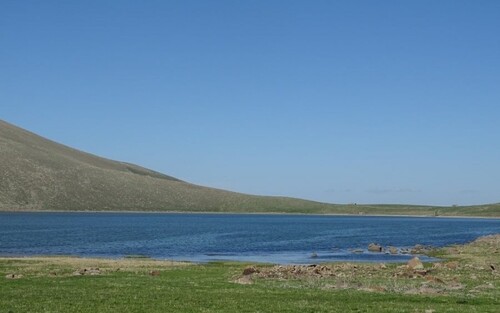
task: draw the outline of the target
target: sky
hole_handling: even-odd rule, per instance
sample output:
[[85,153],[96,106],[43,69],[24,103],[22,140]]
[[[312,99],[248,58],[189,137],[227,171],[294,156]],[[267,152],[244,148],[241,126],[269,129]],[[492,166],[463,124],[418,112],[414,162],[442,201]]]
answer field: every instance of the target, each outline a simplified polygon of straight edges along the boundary
[[278,1],[274,0],[160,1],[30,1],[0,0],[0,118],[61,143],[108,158],[135,163],[193,183],[252,194],[289,196],[335,203],[405,203],[443,205],[500,202],[500,1],[421,0],[417,1]]

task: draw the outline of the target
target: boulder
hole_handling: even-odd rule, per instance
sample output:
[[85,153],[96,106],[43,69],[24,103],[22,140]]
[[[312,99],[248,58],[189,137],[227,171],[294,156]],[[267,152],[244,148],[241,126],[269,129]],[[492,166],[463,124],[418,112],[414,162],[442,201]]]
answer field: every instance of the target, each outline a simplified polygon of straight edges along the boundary
[[414,270],[417,269],[422,269],[424,268],[423,264],[418,257],[415,257],[413,258],[407,262],[407,268]]
[[370,243],[368,246],[368,251],[375,252],[381,252],[383,251],[383,247],[381,245],[374,243]]

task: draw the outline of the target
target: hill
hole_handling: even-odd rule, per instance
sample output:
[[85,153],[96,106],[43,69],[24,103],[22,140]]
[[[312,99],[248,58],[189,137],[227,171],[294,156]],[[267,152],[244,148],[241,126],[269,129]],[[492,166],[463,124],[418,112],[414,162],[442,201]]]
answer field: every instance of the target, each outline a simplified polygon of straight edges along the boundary
[[233,211],[237,212],[250,211],[276,211],[319,210],[327,208],[332,205],[296,199],[277,197],[264,197],[248,195],[194,185],[166,175],[129,163],[114,161],[76,150],[49,140],[0,120],[0,210],[82,210],[99,211],[103,210],[166,211]]
[[62,145],[0,120],[0,211],[45,211],[49,210],[64,211],[175,211],[198,212],[266,212],[307,213],[367,214],[459,215],[500,216],[500,204],[472,207],[444,207],[381,205],[337,205],[284,197],[255,196],[195,185],[167,175],[129,163],[109,160]]

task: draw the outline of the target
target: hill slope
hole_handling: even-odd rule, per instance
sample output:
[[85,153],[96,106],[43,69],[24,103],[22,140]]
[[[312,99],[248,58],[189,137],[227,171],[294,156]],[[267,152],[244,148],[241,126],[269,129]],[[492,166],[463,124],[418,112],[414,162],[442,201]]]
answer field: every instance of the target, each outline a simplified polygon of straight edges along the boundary
[[290,198],[252,196],[189,184],[178,179],[132,164],[109,160],[76,150],[49,140],[0,120],[0,210],[159,210],[182,211],[275,211],[317,210],[326,209],[332,205]]
[[49,210],[74,211],[78,210],[99,211],[166,211],[215,212],[276,212],[299,213],[377,214],[500,216],[500,204],[466,207],[444,207],[388,205],[336,205],[283,197],[269,197],[248,195],[189,184],[176,178],[132,164],[110,160],[76,150],[49,140],[0,120],[0,211]]

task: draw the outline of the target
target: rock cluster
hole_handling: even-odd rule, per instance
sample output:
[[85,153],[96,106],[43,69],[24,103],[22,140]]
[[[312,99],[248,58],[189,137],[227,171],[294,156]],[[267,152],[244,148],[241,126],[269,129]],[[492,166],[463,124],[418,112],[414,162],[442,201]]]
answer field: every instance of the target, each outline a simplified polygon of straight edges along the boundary
[[410,253],[413,254],[426,254],[430,253],[433,249],[433,247],[429,246],[425,246],[420,244],[416,244],[413,248],[410,249]]
[[[371,292],[392,292],[408,294],[423,294],[427,295],[440,294],[486,294],[495,295],[495,282],[500,276],[500,263],[497,256],[500,251],[500,235],[481,238],[470,244],[450,247],[440,250],[448,253],[443,261],[428,263],[424,265],[418,257],[414,257],[405,264],[400,265],[394,264],[335,263],[329,264],[257,266],[250,266],[243,269],[243,273],[235,277],[234,282],[241,284],[249,284],[261,279],[304,281],[308,283],[313,282],[322,288],[343,289],[353,289]],[[374,243],[371,247],[376,251],[382,248],[385,253],[403,253],[417,252],[421,253],[434,248],[418,245],[406,249],[387,246],[383,247]],[[358,250],[350,249],[353,253]]]
[[[430,246],[426,246],[418,244],[410,248],[402,248],[398,249],[397,247],[392,246],[388,246],[385,248],[381,245],[377,243],[370,243],[368,246],[368,251],[373,252],[385,252],[388,254],[396,255],[397,254],[417,254],[424,255],[432,252],[434,248]],[[363,251],[359,249],[350,249],[354,253],[358,253]]]
[[361,266],[349,263],[340,263],[335,265],[319,265],[315,264],[307,265],[277,265],[270,267],[257,268],[253,266],[245,268],[243,271],[243,277],[252,277],[277,279],[303,278],[308,277],[324,278],[331,277],[345,277],[354,275],[358,272],[368,272],[379,271],[387,268],[385,264],[382,263],[377,265],[369,266]]

